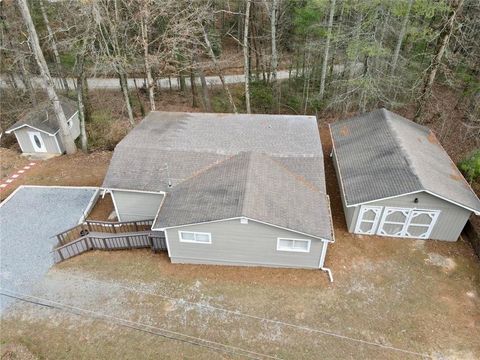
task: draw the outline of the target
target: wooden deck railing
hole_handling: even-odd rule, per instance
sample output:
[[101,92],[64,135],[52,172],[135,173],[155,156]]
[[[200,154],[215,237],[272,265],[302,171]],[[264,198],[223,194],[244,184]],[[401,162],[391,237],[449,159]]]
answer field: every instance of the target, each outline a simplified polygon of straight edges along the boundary
[[154,251],[163,250],[167,250],[165,238],[163,232],[158,232],[142,231],[129,233],[107,234],[95,232],[87,234],[77,239],[62,246],[57,247],[52,250],[53,262],[57,263],[91,250],[122,250],[127,249],[150,248]]
[[120,222],[112,222],[88,220],[76,226],[66,230],[56,235],[59,246],[62,246],[77,240],[91,232],[96,232],[110,234],[136,232],[149,231],[153,223],[153,219],[149,219],[147,220]]

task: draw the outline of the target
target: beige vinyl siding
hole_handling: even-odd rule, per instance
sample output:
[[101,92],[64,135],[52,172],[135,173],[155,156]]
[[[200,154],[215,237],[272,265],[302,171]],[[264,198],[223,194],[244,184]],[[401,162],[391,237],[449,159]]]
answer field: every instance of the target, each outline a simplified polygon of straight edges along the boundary
[[117,190],[112,190],[112,196],[117,212],[117,216],[120,221],[128,221],[139,220],[154,219],[158,211],[163,195],[159,194],[123,191]]
[[14,131],[16,137],[21,147],[23,153],[35,153],[34,147],[28,134],[28,132],[36,132],[40,133],[40,135],[45,145],[47,152],[45,153],[62,153],[58,149],[57,143],[55,139],[57,135],[53,136],[26,126],[21,128]]
[[[441,210],[440,214],[430,236],[431,239],[450,241],[457,241],[471,213],[470,211],[456,205],[424,192],[406,195],[395,198],[373,202],[368,204],[374,206],[381,206],[405,208],[412,208],[434,210]],[[355,215],[349,225],[349,230],[355,228],[358,214],[358,206],[355,210]],[[418,198],[418,203],[414,203],[414,198]]]
[[[258,266],[281,267],[310,268],[318,269],[323,245],[321,240],[261,223],[251,220],[246,224],[241,224],[239,219],[221,221],[166,229],[171,260],[174,263],[212,264],[221,265]],[[310,240],[310,252],[290,252],[277,250],[277,240],[279,238],[303,239]],[[187,231],[211,233],[211,244],[179,242],[179,231]]]
[[79,120],[78,111],[72,116],[72,123],[73,121],[72,127],[70,130],[73,137],[75,140],[80,134],[80,124]]

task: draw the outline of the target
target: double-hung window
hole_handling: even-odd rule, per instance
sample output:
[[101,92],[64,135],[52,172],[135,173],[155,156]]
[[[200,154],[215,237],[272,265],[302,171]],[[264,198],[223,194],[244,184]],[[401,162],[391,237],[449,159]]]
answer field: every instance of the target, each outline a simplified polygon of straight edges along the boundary
[[278,238],[277,241],[277,250],[279,251],[302,252],[310,252],[310,247],[311,241],[306,239],[298,239],[282,238]]
[[179,231],[179,236],[180,242],[195,243],[207,244],[211,244],[211,234],[209,233],[199,232]]

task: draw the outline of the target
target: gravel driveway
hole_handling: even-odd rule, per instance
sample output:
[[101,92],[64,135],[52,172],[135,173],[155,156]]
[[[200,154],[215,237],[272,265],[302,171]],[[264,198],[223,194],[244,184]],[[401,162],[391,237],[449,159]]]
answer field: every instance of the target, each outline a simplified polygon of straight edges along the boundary
[[[57,241],[52,236],[77,224],[88,207],[97,189],[95,188],[59,187],[38,187],[22,186],[8,199],[0,205],[0,287],[23,293],[28,293],[34,284],[40,281],[53,263],[50,252]],[[0,315],[11,301],[0,295]]]

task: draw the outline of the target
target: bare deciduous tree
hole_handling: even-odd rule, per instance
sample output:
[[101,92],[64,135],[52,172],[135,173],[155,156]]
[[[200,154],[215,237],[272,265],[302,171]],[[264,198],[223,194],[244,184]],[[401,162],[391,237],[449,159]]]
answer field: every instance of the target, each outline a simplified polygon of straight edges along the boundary
[[451,9],[448,18],[440,35],[439,41],[436,52],[432,60],[419,97],[418,100],[414,121],[421,122],[424,115],[424,108],[430,97],[432,89],[436,76],[438,70],[452,34],[454,30],[457,16],[463,5],[463,0],[452,0],[451,4]]
[[327,31],[327,35],[324,54],[324,57],[322,65],[321,78],[320,83],[319,98],[323,100],[325,89],[325,85],[327,69],[328,60],[330,48],[330,43],[332,32],[334,13],[335,15],[335,6],[336,0],[331,0],[329,15],[329,19]]
[[29,34],[29,40],[42,77],[47,91],[48,96],[53,106],[60,130],[60,134],[62,142],[65,147],[67,154],[72,154],[76,152],[76,148],[75,143],[71,135],[67,120],[54,87],[53,81],[51,76],[41,48],[39,42],[37,33],[31,17],[29,9],[26,0],[16,0]]
[[230,104],[232,108],[233,112],[237,113],[237,109],[235,103],[231,94],[228,86],[225,81],[224,77],[220,68],[207,33],[205,28],[203,28],[203,34],[206,48],[211,59],[217,72],[223,87],[227,95]]
[[251,0],[247,0],[246,5],[245,17],[244,26],[243,49],[244,61],[244,73],[245,81],[244,79],[245,89],[246,111],[249,115],[251,113],[250,98],[250,76],[249,69],[250,71],[249,56],[249,47],[248,34],[249,28],[250,14]]
[[42,14],[43,19],[47,30],[49,43],[50,43],[54,55],[54,59],[57,70],[58,75],[61,79],[64,88],[67,92],[69,89],[68,83],[64,73],[58,49],[56,40],[51,27],[44,4],[43,0],[39,0],[40,9]]

